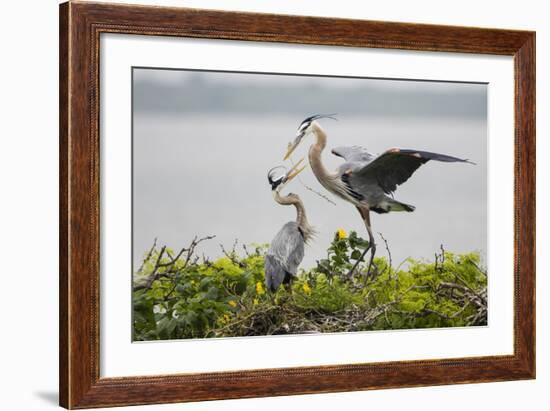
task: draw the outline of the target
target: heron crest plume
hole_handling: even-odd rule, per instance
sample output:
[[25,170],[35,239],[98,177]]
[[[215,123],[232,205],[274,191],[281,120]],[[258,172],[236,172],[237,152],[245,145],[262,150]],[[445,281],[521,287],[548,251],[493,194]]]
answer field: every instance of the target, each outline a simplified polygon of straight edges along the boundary
[[337,121],[337,118],[335,117],[337,114],[338,113],[333,113],[331,114],[315,114],[304,119],[301,124],[310,123],[316,120],[324,118],[328,118]]

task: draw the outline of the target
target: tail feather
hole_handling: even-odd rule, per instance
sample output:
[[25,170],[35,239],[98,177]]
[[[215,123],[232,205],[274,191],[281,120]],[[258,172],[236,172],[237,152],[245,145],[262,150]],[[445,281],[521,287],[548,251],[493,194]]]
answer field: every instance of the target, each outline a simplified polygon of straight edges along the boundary
[[415,210],[415,206],[399,202],[394,200],[389,205],[389,210],[387,211],[401,211],[412,212]]
[[381,214],[392,212],[397,212],[401,211],[412,212],[415,210],[415,207],[411,205],[399,202],[395,200],[389,198],[376,206],[371,206],[370,209],[372,211]]

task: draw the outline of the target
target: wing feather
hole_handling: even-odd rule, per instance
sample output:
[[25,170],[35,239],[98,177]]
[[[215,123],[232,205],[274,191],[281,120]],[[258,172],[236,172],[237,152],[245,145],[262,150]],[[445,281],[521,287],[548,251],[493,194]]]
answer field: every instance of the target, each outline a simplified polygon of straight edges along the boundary
[[375,156],[369,152],[365,148],[358,146],[343,146],[331,149],[332,154],[345,159],[347,162],[360,163],[370,162]]
[[283,281],[287,273],[284,267],[278,259],[273,255],[266,255],[264,269],[265,267],[265,281],[266,289],[273,291],[277,290],[277,289]]
[[442,154],[410,149],[390,149],[377,157],[362,168],[353,173],[353,180],[375,180],[385,193],[389,194],[396,190],[397,186],[402,184],[407,181],[420,166],[431,160],[446,162],[463,162],[472,163],[468,160],[454,157]]

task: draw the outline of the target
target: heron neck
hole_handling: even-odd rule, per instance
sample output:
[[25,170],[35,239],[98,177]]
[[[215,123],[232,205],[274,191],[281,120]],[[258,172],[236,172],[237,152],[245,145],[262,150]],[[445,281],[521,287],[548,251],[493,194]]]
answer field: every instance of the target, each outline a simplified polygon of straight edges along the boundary
[[276,202],[282,205],[293,205],[296,209],[297,214],[296,221],[298,225],[304,236],[306,242],[313,236],[314,230],[309,224],[306,214],[305,208],[301,200],[296,195],[292,196],[281,196],[278,191],[274,191],[274,197]]
[[306,212],[302,202],[298,201],[293,203],[296,209],[297,214],[296,221],[300,228],[304,228],[309,225],[307,219]]
[[316,137],[315,143],[310,147],[309,152],[309,161],[313,172],[319,181],[324,181],[328,180],[331,176],[331,174],[324,166],[321,159],[322,153],[326,146],[327,137],[324,131],[316,121],[312,125],[313,132]]

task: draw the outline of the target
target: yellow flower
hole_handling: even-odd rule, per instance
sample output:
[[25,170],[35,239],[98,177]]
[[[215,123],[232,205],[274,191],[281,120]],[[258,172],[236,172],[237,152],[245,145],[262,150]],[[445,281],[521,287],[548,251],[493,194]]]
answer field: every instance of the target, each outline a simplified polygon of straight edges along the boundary
[[261,295],[265,293],[265,291],[261,282],[257,282],[256,287],[256,293],[259,295]]
[[259,300],[255,298],[254,300],[253,298],[253,305],[258,305],[259,304]]
[[231,300],[227,303],[232,307],[236,307],[237,305],[237,304],[234,300]]
[[228,314],[224,314],[223,317],[222,322],[225,323],[229,322],[230,320],[230,316]]
[[343,228],[339,228],[337,232],[337,235],[340,240],[343,239],[347,238],[347,233]]
[[304,292],[309,295],[310,293],[311,295],[311,289],[309,285],[307,284],[309,283],[304,283],[302,287]]

